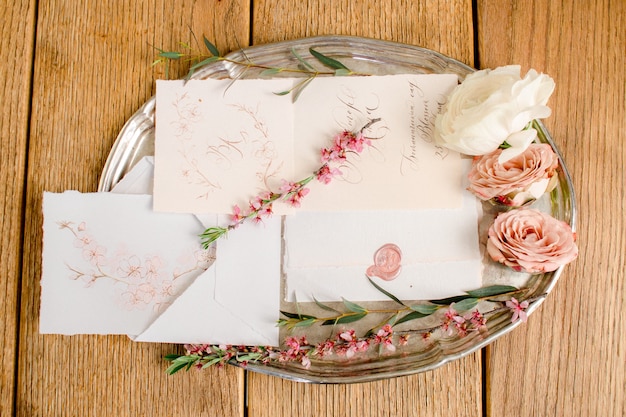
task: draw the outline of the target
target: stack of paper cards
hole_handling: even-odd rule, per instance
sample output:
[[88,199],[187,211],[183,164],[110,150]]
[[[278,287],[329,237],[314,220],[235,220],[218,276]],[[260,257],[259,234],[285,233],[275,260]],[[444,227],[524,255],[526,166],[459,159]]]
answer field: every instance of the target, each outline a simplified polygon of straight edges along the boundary
[[[102,333],[127,334],[137,341],[278,345],[277,327],[281,300],[334,300],[373,301],[387,299],[367,281],[368,276],[402,299],[428,299],[449,296],[481,286],[481,261],[477,234],[478,212],[474,199],[462,189],[468,162],[432,142],[432,122],[458,79],[453,75],[400,75],[377,77],[334,77],[314,79],[296,102],[274,93],[291,89],[298,80],[218,80],[157,82],[155,157],[141,160],[111,193],[44,194],[44,243],[40,331],[44,333]],[[311,190],[298,210],[286,204],[274,207],[275,215],[259,224],[245,223],[208,250],[201,249],[198,235],[207,227],[228,224],[233,205],[246,207],[251,198],[266,190],[277,191],[283,180],[296,181],[311,175],[320,165],[320,149],[329,146],[334,135],[344,130],[357,131],[365,127],[363,133],[372,140],[372,147],[350,157],[330,184],[310,183]]]

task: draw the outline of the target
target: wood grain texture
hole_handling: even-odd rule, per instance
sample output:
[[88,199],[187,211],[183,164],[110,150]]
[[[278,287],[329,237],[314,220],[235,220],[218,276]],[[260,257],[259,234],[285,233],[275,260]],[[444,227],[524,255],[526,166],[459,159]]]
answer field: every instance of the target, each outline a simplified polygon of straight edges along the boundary
[[480,371],[481,361],[480,354],[474,354],[446,365],[434,371],[411,376],[360,384],[312,385],[291,382],[277,378],[251,373],[248,378],[248,416],[253,417],[297,416],[302,417],[335,416],[357,417],[368,416],[427,416],[431,417],[468,416],[481,416],[481,382]]
[[32,101],[32,115],[27,180],[25,234],[19,344],[19,367],[16,406],[18,416],[163,416],[167,415],[212,416],[235,416],[243,414],[243,372],[235,368],[166,376],[163,355],[180,348],[169,345],[135,343],[123,336],[70,336],[38,335],[42,192],[75,189],[85,192],[94,191],[105,160],[116,136],[125,121],[153,93],[154,79],[162,76],[163,68],[150,68],[155,52],[152,45],[168,49],[177,48],[179,41],[192,41],[189,28],[198,35],[216,39],[223,49],[232,48],[248,39],[249,9],[247,2],[237,0],[212,2],[149,0],[133,2],[105,1],[83,3],[74,1],[54,0],[39,3]]
[[4,23],[0,29],[0,102],[2,106],[0,117],[0,205],[2,209],[0,220],[0,301],[0,344],[0,399],[0,415],[11,415],[14,404],[14,400],[19,301],[19,290],[21,267],[21,246],[23,215],[24,176],[27,153],[30,93],[34,45],[35,11],[35,2],[30,0],[10,2],[0,7]]
[[471,0],[422,0],[418,1],[406,0],[305,0],[262,0],[254,1],[253,10],[252,40],[255,45],[318,35],[353,35],[406,43],[435,50],[473,66],[473,30]]
[[567,267],[556,288],[538,312],[531,317],[528,324],[494,343],[488,350],[488,416],[626,416],[626,360],[626,289],[624,283],[626,268],[625,176],[626,152],[623,133],[626,128],[625,84],[626,4],[620,0],[557,2],[547,0],[491,2],[480,0],[478,4],[479,15],[478,34],[480,63],[483,68],[518,62],[525,70],[532,67],[555,77],[557,88],[550,102],[553,114],[546,123],[563,155],[574,181],[579,206],[578,231],[580,254],[577,262]]
[[[407,43],[438,50],[470,65],[474,62],[471,1],[340,1],[324,0],[293,1],[254,1],[252,43],[257,44],[327,34],[353,35]],[[338,415],[353,416],[388,415],[477,416],[482,414],[481,389],[481,356],[477,353],[462,360],[425,374],[365,384],[328,386],[305,385],[256,374],[249,374],[249,413],[250,417],[265,416],[309,416]]]

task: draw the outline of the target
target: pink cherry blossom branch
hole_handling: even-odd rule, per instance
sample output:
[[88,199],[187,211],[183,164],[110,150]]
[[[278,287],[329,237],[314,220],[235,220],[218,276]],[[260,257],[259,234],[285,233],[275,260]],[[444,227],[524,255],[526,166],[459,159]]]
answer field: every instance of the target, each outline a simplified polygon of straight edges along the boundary
[[364,136],[363,132],[375,123],[380,121],[380,117],[371,120],[356,133],[344,131],[334,136],[332,145],[327,148],[322,148],[320,158],[322,165],[309,176],[296,182],[282,180],[282,184],[277,193],[270,190],[264,191],[251,200],[247,209],[243,209],[235,204],[231,217],[231,223],[225,227],[209,227],[200,235],[202,246],[206,249],[215,241],[224,236],[231,230],[235,229],[249,219],[260,223],[264,217],[270,217],[273,213],[273,204],[277,201],[283,201],[296,208],[300,207],[301,201],[310,191],[306,186],[315,179],[324,184],[329,184],[335,176],[343,174],[336,166],[345,161],[349,153],[355,153],[360,154],[366,146],[371,146],[371,140]]

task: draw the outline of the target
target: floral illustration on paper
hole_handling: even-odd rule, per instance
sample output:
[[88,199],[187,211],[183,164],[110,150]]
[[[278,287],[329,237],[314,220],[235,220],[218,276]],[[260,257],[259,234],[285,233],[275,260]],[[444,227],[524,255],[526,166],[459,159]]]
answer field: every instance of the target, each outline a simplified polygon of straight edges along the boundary
[[108,281],[114,283],[116,288],[116,301],[124,307],[130,310],[142,309],[148,307],[160,310],[168,305],[170,300],[179,292],[181,285],[181,278],[200,273],[208,268],[216,260],[214,245],[205,250],[196,250],[191,253],[181,250],[178,265],[168,265],[166,258],[158,254],[135,254],[123,249],[116,248],[116,250],[100,244],[96,238],[90,234],[85,222],[76,223],[68,221],[58,222],[60,229],[68,230],[74,237],[73,246],[81,253],[82,262],[73,264],[65,263],[70,273],[70,279],[84,282],[87,287],[91,287],[101,281]]
[[203,139],[195,139],[199,134],[194,126],[202,120],[201,99],[194,99],[186,92],[177,97],[172,105],[176,110],[178,118],[172,123],[178,145],[178,151],[182,157],[180,173],[188,185],[198,186],[197,199],[207,199],[211,193],[226,188],[220,181],[224,171],[240,172],[244,164],[252,163],[256,168],[254,173],[257,190],[268,188],[268,181],[277,177],[284,165],[280,160],[275,143],[272,139],[267,124],[262,118],[258,107],[234,103],[225,105],[226,113],[235,112],[239,121],[236,131],[202,133]]

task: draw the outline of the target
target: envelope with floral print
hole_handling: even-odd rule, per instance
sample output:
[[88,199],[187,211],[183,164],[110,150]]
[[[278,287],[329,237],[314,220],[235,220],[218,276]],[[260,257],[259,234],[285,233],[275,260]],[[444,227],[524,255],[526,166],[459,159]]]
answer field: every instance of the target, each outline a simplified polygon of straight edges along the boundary
[[[276,237],[274,246],[266,240],[272,236],[271,230],[264,233],[265,244],[248,246],[234,239],[224,244],[220,257],[230,261],[216,264],[216,247],[201,250],[198,233],[204,228],[194,215],[159,213],[152,211],[152,196],[146,195],[65,192],[61,194],[44,193],[44,240],[41,288],[40,332],[64,334],[126,334],[139,340],[162,342],[208,341],[216,343],[227,342],[234,331],[241,342],[250,344],[277,342],[278,334],[274,325],[279,311],[279,283],[275,283],[279,268],[280,225],[266,224],[267,229],[274,227]],[[258,274],[248,265],[260,266],[267,274]],[[254,237],[248,237],[242,227],[241,237],[252,244]],[[251,302],[250,296],[259,297],[262,302]],[[249,294],[244,290],[255,287],[254,295]],[[241,263],[239,259],[249,260],[251,264]],[[233,276],[243,277],[232,281]]]

